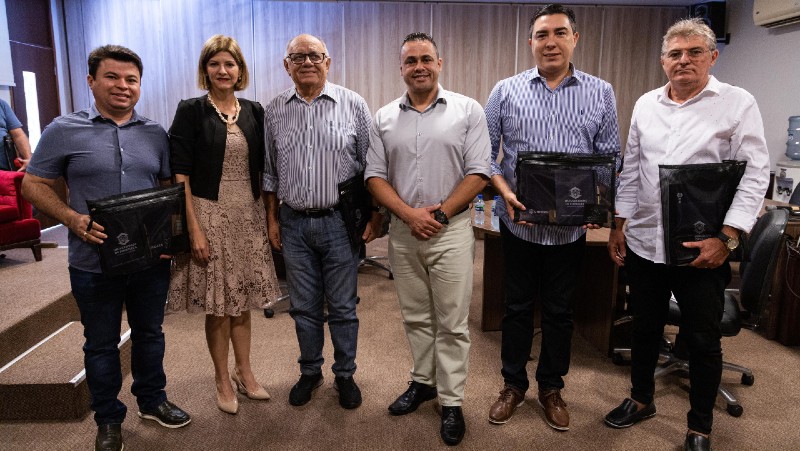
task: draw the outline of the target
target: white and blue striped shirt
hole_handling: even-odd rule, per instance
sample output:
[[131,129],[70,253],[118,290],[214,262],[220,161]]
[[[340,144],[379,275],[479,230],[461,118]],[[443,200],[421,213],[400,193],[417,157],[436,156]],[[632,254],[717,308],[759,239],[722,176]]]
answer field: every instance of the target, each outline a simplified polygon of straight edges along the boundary
[[372,118],[365,100],[357,93],[327,81],[320,95],[308,103],[293,87],[283,92],[270,101],[265,108],[265,171],[263,179],[263,190],[269,192],[277,192],[278,198],[295,210],[330,208],[339,202],[337,184],[350,178],[365,168]]
[[[492,175],[502,175],[512,190],[516,191],[515,171],[518,154],[526,152],[616,154],[619,163],[620,142],[614,90],[608,82],[577,70],[570,64],[572,75],[567,76],[555,89],[551,89],[535,67],[499,82],[493,89],[485,108],[492,149]],[[581,237],[584,231],[581,227],[541,225],[529,226],[515,224],[508,216],[505,204],[501,199],[499,212],[500,218],[514,235],[529,242],[548,245],[557,245],[571,243]],[[503,161],[496,162],[502,142]]]

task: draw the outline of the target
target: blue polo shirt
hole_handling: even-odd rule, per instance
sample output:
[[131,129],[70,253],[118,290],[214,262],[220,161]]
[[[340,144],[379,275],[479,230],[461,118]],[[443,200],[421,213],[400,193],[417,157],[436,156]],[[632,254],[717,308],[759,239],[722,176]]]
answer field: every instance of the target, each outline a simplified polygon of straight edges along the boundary
[[6,136],[10,130],[23,127],[21,123],[16,116],[8,103],[1,99],[0,100],[0,139]]
[[[47,179],[55,179],[63,175],[69,189],[68,202],[71,208],[82,214],[88,214],[86,201],[158,186],[158,180],[170,177],[168,133],[159,124],[134,112],[130,121],[121,125],[102,117],[93,103],[91,108],[56,118],[44,131],[27,169],[28,173]],[[68,259],[70,266],[85,271],[101,273],[99,256],[95,245],[86,243],[70,231]]]

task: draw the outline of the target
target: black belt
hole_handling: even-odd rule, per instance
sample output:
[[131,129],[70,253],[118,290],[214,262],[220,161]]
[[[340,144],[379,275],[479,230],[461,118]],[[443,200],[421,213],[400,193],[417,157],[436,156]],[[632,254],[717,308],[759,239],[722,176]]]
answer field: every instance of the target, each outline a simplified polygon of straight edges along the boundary
[[297,214],[311,218],[320,218],[332,215],[339,209],[339,204],[329,208],[297,210],[292,208],[287,206],[287,207]]

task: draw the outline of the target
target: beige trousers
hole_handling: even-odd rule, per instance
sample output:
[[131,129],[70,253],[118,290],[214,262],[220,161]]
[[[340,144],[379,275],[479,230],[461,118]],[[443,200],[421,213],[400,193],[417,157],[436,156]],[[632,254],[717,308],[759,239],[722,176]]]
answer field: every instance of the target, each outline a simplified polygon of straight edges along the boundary
[[412,380],[424,384],[437,387],[440,403],[444,406],[460,406],[463,399],[467,373],[470,342],[468,326],[468,316],[473,287],[474,238],[469,213],[470,209],[450,219],[450,223],[429,240],[423,241],[412,236],[409,227],[394,216],[390,228],[389,255],[405,329],[413,357]]

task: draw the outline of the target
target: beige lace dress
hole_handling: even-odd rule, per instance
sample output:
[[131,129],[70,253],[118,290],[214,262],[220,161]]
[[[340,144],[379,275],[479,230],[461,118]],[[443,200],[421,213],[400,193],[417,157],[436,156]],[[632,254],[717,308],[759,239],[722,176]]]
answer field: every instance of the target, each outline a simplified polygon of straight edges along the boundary
[[248,169],[248,146],[244,134],[237,126],[234,131],[228,130],[222,174],[217,201],[194,196],[193,200],[196,216],[208,239],[210,252],[210,263],[206,266],[198,264],[188,253],[177,256],[173,267],[169,292],[167,310],[174,311],[204,312],[216,316],[238,316],[245,310],[263,308],[264,304],[279,296],[279,289],[267,235],[265,207],[261,198],[255,200],[252,194]]

